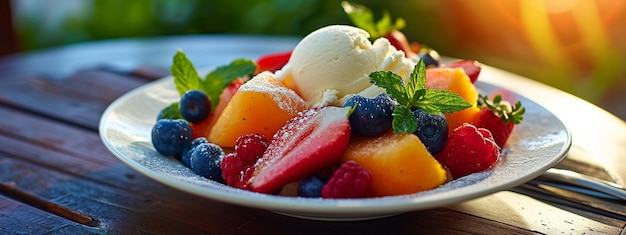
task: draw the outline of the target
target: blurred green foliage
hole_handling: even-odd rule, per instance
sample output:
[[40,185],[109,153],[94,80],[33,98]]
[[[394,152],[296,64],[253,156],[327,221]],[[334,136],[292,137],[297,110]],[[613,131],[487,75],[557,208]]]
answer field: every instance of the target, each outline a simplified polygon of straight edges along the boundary
[[[31,50],[85,41],[117,38],[188,34],[254,34],[303,36],[320,27],[331,24],[350,24],[349,20],[341,7],[341,0],[244,0],[240,1],[224,0],[185,0],[181,1],[171,0],[91,0],[81,1],[60,0],[43,5],[26,4],[20,1],[14,1],[14,7],[19,7],[16,21],[22,50]],[[352,1],[373,8],[376,14],[381,14],[383,9],[391,11],[392,16],[399,16],[392,7],[402,1],[393,1],[387,2],[370,0]],[[52,20],[50,11],[59,11],[63,14],[56,14]],[[45,21],[55,21],[53,25]]]
[[[626,60],[626,46],[623,27],[626,17],[623,2],[611,1],[577,0],[578,5],[561,2],[550,4],[550,0],[539,1],[523,0],[492,1],[482,0],[391,0],[387,1],[365,0],[351,0],[373,10],[377,20],[387,10],[393,18],[402,17],[408,26],[402,30],[410,41],[415,41],[433,48],[443,55],[459,58],[472,59],[525,76],[556,87],[593,102],[615,99],[616,94],[622,101],[626,88],[626,70],[622,65]],[[22,50],[33,50],[79,42],[117,38],[144,37],[189,34],[251,34],[304,36],[318,28],[333,24],[352,24],[341,7],[342,0],[148,0],[58,0],[52,1],[30,0],[12,0],[15,22]],[[566,6],[572,8],[567,12],[551,13],[542,8],[528,6]]]

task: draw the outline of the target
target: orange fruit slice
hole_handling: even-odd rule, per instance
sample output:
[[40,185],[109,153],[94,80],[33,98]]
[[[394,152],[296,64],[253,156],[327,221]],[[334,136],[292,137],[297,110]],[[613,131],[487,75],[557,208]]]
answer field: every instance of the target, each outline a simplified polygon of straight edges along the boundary
[[431,189],[440,185],[447,180],[446,172],[439,162],[431,155],[416,135],[410,134],[393,134],[393,132],[389,132],[379,137],[361,137],[355,138],[351,141],[342,158],[342,162],[353,160],[372,175],[371,189],[374,196],[389,196],[414,193]]
[[477,106],[477,102],[479,93],[474,85],[466,74],[462,68],[446,68],[442,67],[440,68],[430,68],[426,70],[426,87],[430,89],[435,89],[448,90],[461,96],[469,103],[473,105],[472,107],[459,111],[445,114],[449,128],[449,134],[454,129],[464,123],[473,123],[481,110]]
[[285,87],[276,79],[273,73],[269,72],[264,72],[259,74],[241,86],[224,109],[209,133],[207,138],[209,142],[214,143],[223,147],[234,147],[238,137],[247,134],[261,134],[270,140],[276,131],[282,127],[286,121],[292,118],[299,112],[304,110],[307,106],[306,102],[292,90]]

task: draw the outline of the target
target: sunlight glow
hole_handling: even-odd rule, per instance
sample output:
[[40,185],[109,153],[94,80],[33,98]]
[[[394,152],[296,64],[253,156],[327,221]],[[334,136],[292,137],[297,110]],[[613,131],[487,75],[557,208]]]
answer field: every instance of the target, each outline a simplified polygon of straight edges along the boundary
[[546,9],[545,7],[547,13],[557,14],[560,13],[566,12],[571,10],[578,5],[581,1],[582,0],[544,0],[542,1],[545,2]]

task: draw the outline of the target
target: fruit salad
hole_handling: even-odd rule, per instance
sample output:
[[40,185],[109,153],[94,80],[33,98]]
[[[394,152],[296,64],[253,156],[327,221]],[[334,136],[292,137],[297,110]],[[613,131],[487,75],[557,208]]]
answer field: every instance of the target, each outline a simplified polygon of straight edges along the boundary
[[182,51],[175,54],[171,71],[180,100],[161,110],[151,133],[153,147],[164,156],[173,157],[202,177],[242,190],[287,196],[333,198],[355,198],[380,197],[416,193],[432,189],[452,180],[489,169],[497,162],[515,126],[522,121],[525,109],[519,102],[512,104],[498,95],[490,97],[480,93],[473,83],[479,78],[482,65],[474,60],[461,60],[444,65],[436,52],[416,42],[410,43],[402,33],[403,21],[399,18],[392,26],[388,14],[379,22],[373,22],[371,12],[365,7],[344,2],[343,8],[357,26],[335,25],[323,27],[304,37],[293,50],[266,55],[255,60],[239,59],[219,67],[202,78]]

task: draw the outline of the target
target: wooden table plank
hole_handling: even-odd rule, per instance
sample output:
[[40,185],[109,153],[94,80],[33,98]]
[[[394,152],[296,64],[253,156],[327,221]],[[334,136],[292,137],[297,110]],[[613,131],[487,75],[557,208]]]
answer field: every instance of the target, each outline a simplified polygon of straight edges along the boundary
[[32,207],[28,205],[0,195],[0,234],[32,234],[59,233],[63,231],[70,231],[75,234],[88,234],[98,231],[98,229],[85,226],[57,217],[52,216],[48,213]]
[[60,120],[97,131],[100,116],[109,104],[118,97],[134,88],[146,83],[145,79],[121,75],[104,71],[94,70],[81,71],[62,81],[40,77],[6,78],[0,78],[0,102],[8,106],[16,107],[51,118]]
[[479,215],[483,218],[491,219],[509,224],[514,226],[526,228],[532,231],[548,234],[619,234],[623,227],[626,226],[626,221],[623,221],[602,216],[594,216],[593,214],[565,207],[561,208],[547,204],[527,196],[507,191],[503,191],[491,195],[455,205],[447,206],[448,208],[470,214]]

